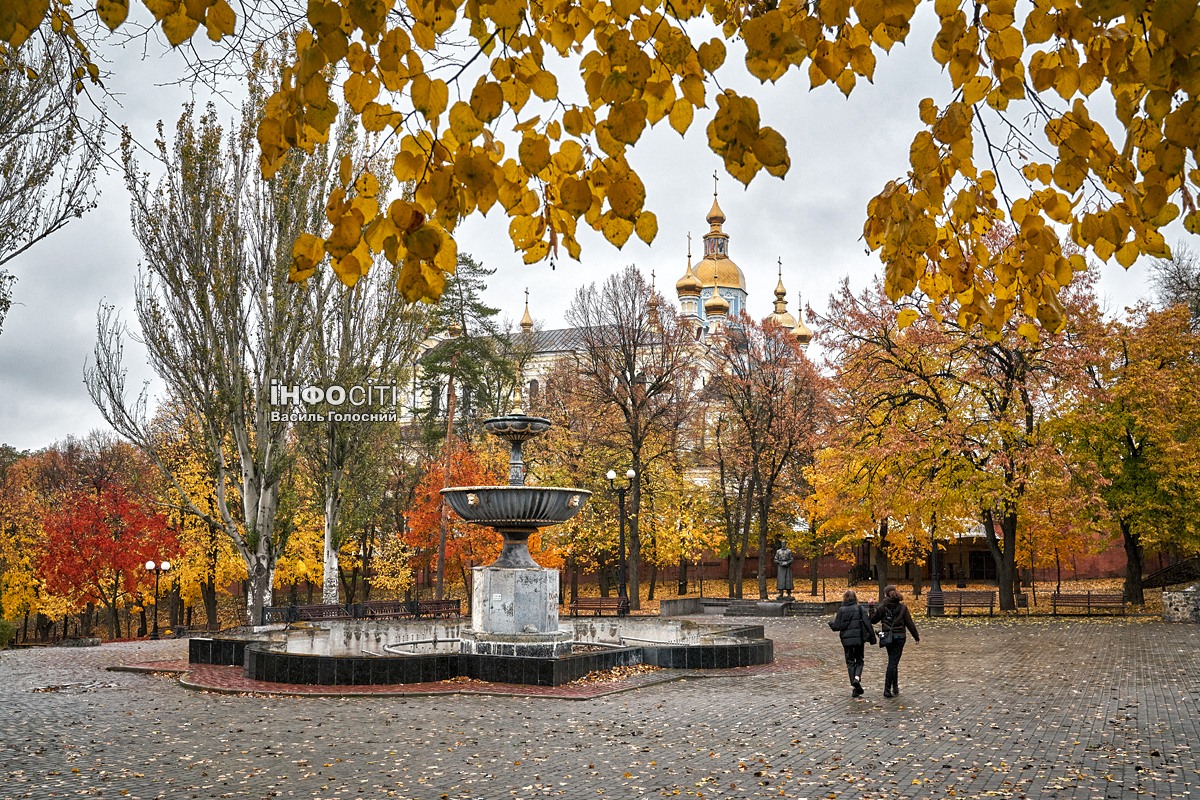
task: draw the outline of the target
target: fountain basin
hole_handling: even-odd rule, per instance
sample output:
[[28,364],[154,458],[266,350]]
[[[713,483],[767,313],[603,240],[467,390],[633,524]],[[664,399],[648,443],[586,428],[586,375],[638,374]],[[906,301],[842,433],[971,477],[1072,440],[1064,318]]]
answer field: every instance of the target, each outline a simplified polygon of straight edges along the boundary
[[503,536],[502,553],[491,566],[499,568],[534,568],[539,566],[529,554],[526,542],[529,536],[539,528],[561,523],[570,519],[580,511],[591,495],[590,491],[576,488],[510,485],[506,486],[478,486],[445,488],[440,492],[454,511],[467,522],[493,528]]
[[565,522],[577,514],[591,495],[590,491],[576,488],[511,486],[487,486],[451,487],[440,491],[457,514],[466,521],[495,528],[515,539],[514,535],[524,531],[526,537],[538,528]]
[[[592,645],[591,650],[552,657],[541,657],[501,654],[508,638],[515,644],[524,637],[478,636],[463,621],[371,620],[333,620],[315,624],[265,626],[243,636],[195,637],[188,642],[190,664],[240,664],[247,678],[284,684],[347,685],[396,684],[438,681],[459,677],[502,683],[557,686],[592,672],[620,665],[644,664],[677,669],[721,669],[766,664],[773,660],[773,644],[760,625],[713,624],[651,618],[593,619],[577,618],[565,622],[555,639],[571,639],[577,645]],[[462,652],[459,644],[464,633],[467,639],[491,642],[490,653]]]

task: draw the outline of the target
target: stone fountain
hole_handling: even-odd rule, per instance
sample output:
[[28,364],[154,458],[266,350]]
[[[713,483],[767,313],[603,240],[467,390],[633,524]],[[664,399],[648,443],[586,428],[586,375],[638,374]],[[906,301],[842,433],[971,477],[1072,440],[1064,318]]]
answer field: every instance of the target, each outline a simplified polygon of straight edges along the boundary
[[555,686],[617,666],[644,664],[677,669],[735,668],[771,662],[774,648],[760,625],[713,624],[648,617],[573,618],[559,627],[559,571],[541,567],[531,557],[526,540],[538,529],[567,521],[580,511],[592,493],[578,488],[526,486],[521,444],[551,428],[549,420],[515,411],[483,422],[485,430],[511,443],[509,485],[457,487],[441,490],[447,502],[464,520],[496,530],[504,544],[494,564],[474,568],[470,624],[456,619],[410,619],[365,617],[347,605],[335,617],[306,623],[262,624],[246,631],[190,640],[190,663],[241,665],[244,677],[268,683],[338,685],[422,683],[464,677],[481,681]]
[[471,628],[460,631],[462,652],[483,655],[508,655],[532,657],[557,657],[570,653],[574,631],[559,629],[559,572],[539,566],[528,553],[527,538],[540,528],[565,522],[579,512],[592,493],[578,488],[526,486],[522,444],[552,427],[548,419],[523,414],[518,408],[512,414],[484,420],[483,427],[489,433],[507,441],[510,446],[509,485],[443,488],[442,493],[453,510],[467,522],[493,528],[504,540],[500,555],[493,564],[474,568]]

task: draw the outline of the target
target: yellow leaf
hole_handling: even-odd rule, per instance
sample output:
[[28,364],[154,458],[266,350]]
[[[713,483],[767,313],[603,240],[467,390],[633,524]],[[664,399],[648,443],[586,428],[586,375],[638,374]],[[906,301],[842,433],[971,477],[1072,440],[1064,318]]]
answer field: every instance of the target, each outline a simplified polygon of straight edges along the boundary
[[306,280],[314,274],[316,267],[324,257],[324,240],[308,233],[301,233],[294,243],[292,251],[292,262],[290,266],[288,281],[293,282],[301,282]]
[[899,313],[897,317],[897,323],[900,330],[905,329],[918,319],[920,313],[916,310],[911,308],[906,308]]
[[721,39],[715,37],[708,42],[702,43],[697,50],[697,56],[701,69],[707,72],[712,73],[719,69],[726,59],[726,49],[724,43]]
[[236,14],[226,0],[217,0],[214,4],[209,7],[206,17],[206,28],[210,39],[217,41],[224,36],[234,34],[236,25]]
[[197,20],[188,15],[184,5],[180,5],[175,12],[165,17],[162,21],[162,29],[169,42],[173,47],[177,47],[190,39],[195,32],[199,24]]
[[963,87],[963,102],[969,105],[974,105],[984,98],[987,94],[991,87],[991,77],[984,75],[979,75],[970,79]]
[[647,244],[651,244],[656,236],[658,231],[658,225],[656,216],[650,211],[643,211],[639,216],[635,226],[635,230],[639,238]]
[[374,101],[379,92],[380,86],[379,79],[372,73],[362,74],[353,72],[347,79],[343,88],[346,101],[357,114],[361,114],[369,102]]
[[484,129],[482,122],[478,119],[471,106],[462,101],[457,101],[451,108],[449,114],[450,128],[456,139],[461,143],[468,143],[472,141],[482,133]]
[[523,137],[518,149],[518,153],[522,166],[532,175],[538,175],[551,161],[551,155],[548,140],[544,137],[534,134]]
[[442,243],[442,233],[431,224],[427,223],[404,235],[404,244],[408,251],[417,258],[424,260],[433,259]]
[[501,114],[503,107],[503,92],[501,87],[498,83],[488,81],[478,84],[472,92],[470,106],[476,117],[483,123],[488,123],[495,119]]
[[634,225],[630,221],[611,214],[607,214],[601,227],[601,231],[607,240],[618,248],[622,248],[633,231]]
[[684,135],[689,128],[693,120],[694,112],[693,106],[685,100],[674,102],[668,117],[671,127],[682,136]]
[[96,5],[97,13],[101,20],[110,30],[114,30],[124,22],[128,14],[128,0],[97,0]]
[[783,136],[772,128],[766,127],[759,131],[759,134],[753,145],[753,152],[756,158],[764,165],[768,167],[779,166],[790,163],[786,141]]
[[698,76],[692,75],[688,75],[683,78],[680,85],[680,89],[683,96],[695,107],[705,107],[705,94],[704,83]]
[[541,99],[547,101],[554,99],[558,96],[558,87],[557,80],[553,74],[545,70],[541,70],[533,76],[529,81],[529,86],[533,93]]

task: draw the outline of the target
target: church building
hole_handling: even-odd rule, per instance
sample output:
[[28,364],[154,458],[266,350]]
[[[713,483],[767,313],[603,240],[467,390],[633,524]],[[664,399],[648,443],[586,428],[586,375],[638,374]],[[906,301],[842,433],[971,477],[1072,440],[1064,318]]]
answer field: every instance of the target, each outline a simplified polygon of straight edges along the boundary
[[[703,237],[703,257],[693,266],[690,233],[688,239],[687,261],[684,274],[675,284],[679,314],[694,326],[700,342],[719,332],[721,328],[749,311],[746,279],[742,269],[730,257],[730,236],[722,229],[726,219],[714,192],[714,200],[706,218],[709,228]],[[533,355],[525,368],[523,384],[530,397],[536,395],[551,365],[560,358],[580,349],[578,332],[571,328],[535,331],[526,290],[525,310],[520,323],[521,330],[532,338]],[[780,261],[777,285],[774,291],[774,311],[762,320],[788,329],[805,349],[814,335],[802,319],[802,308],[795,317],[787,309],[786,291],[782,279],[782,265]]]

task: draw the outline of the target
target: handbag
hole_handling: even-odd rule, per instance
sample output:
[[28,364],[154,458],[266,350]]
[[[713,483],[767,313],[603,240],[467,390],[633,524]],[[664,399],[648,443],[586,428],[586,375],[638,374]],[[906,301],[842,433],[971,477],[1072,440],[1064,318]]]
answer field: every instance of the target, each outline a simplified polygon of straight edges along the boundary
[[878,641],[879,647],[886,647],[892,644],[895,639],[894,627],[897,619],[901,616],[899,610],[896,615],[890,622],[887,628],[881,628],[879,635]]

